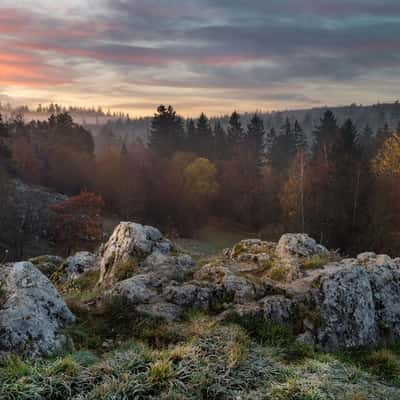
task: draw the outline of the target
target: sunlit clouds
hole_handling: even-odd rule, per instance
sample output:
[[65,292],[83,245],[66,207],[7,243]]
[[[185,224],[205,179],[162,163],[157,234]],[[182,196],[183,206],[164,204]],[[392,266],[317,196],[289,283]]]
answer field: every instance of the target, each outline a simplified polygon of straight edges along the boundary
[[99,105],[128,112],[134,115],[151,114],[158,103],[172,103],[183,115],[197,115],[201,110],[213,115],[228,112],[234,108],[243,111],[311,107],[325,104],[364,103],[396,100],[400,65],[399,61],[400,6],[397,1],[341,0],[335,2],[302,0],[266,1],[183,0],[159,1],[85,0],[53,3],[47,0],[19,1],[0,0],[0,95],[31,104],[52,101],[69,105],[76,104]]

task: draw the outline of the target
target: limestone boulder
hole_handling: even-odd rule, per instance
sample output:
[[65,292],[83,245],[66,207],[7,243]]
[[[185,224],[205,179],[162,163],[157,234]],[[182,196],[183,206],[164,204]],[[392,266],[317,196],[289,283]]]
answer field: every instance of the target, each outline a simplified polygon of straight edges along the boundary
[[75,318],[49,279],[43,274],[30,262],[20,262],[0,266],[0,285],[1,289],[0,300],[0,352],[14,352],[31,356],[49,355],[63,349],[67,343],[67,338],[61,333],[62,329],[74,322]]
[[99,285],[106,286],[111,286],[115,281],[115,269],[122,263],[130,262],[135,263],[141,261],[154,252],[167,253],[172,249],[172,245],[170,241],[164,238],[159,230],[153,227],[131,222],[121,222],[115,229],[107,242],[99,247],[99,260],[100,274]]

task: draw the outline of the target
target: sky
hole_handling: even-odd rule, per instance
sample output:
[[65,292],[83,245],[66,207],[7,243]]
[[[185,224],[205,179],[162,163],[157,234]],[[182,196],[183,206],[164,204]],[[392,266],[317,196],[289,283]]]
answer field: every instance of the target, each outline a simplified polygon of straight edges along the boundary
[[234,111],[265,111],[356,103],[365,104],[398,100],[400,84],[400,0],[67,0],[0,0],[0,101],[32,105],[53,102],[69,105],[93,105],[116,111],[129,112],[131,116],[152,115],[158,104],[172,104],[183,116],[196,116],[202,111],[214,116]]

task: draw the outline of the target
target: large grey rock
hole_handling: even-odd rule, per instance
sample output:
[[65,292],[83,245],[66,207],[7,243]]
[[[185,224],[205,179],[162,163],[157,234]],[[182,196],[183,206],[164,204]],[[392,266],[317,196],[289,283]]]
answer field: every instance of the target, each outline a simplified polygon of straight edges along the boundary
[[263,297],[265,289],[262,285],[248,279],[242,274],[241,264],[239,264],[237,269],[235,264],[231,262],[222,262],[216,265],[212,263],[207,264],[201,267],[194,275],[194,278],[204,283],[210,283],[223,295],[225,294],[227,298],[231,297],[233,302],[237,304],[242,304]]
[[192,258],[188,255],[169,256],[156,251],[147,257],[140,265],[140,271],[144,273],[154,273],[160,276],[165,281],[175,280],[180,281],[188,280],[194,271],[195,265]]
[[115,229],[107,242],[101,246],[99,250],[100,262],[100,275],[99,284],[109,286],[113,284],[115,280],[113,272],[119,263],[128,262],[135,262],[139,259],[143,259],[150,254],[154,252],[166,253],[170,251],[172,246],[170,241],[163,238],[161,232],[156,228],[131,222],[121,222]]
[[272,321],[277,323],[288,324],[293,322],[294,316],[294,303],[292,300],[285,297],[281,295],[271,295],[273,296],[268,296],[261,300],[260,303],[262,307],[264,319],[267,321]]
[[0,299],[0,352],[17,352],[35,357],[44,354],[50,354],[63,349],[68,339],[60,333],[61,329],[74,322],[74,317],[57,291],[50,281],[31,262],[21,262],[0,266],[0,281],[2,289],[2,299]]
[[[400,337],[400,267],[396,261],[385,255],[377,255],[370,253],[368,259],[364,256],[364,267],[368,272],[374,300],[376,316],[382,335],[388,334],[389,336]],[[360,256],[356,257],[359,261]]]
[[151,274],[139,274],[127,279],[119,282],[105,295],[107,299],[120,298],[127,301],[129,304],[134,305],[148,303],[158,295],[157,288],[161,283],[155,275]]
[[276,255],[282,259],[286,259],[294,257],[298,258],[300,257],[304,258],[309,257],[316,255],[328,255],[329,253],[327,249],[323,246],[319,244],[312,238],[306,234],[298,233],[289,233],[281,236],[281,237],[276,248]]
[[317,301],[320,308],[320,315],[321,321],[318,333],[318,342],[321,347],[328,350],[332,350],[342,347],[352,347],[369,345],[377,342],[379,338],[379,334],[373,293],[371,285],[369,273],[361,266],[350,264],[347,261],[343,268],[336,272],[321,277],[320,287],[317,293]]
[[302,260],[315,256],[328,256],[329,252],[325,247],[319,244],[312,238],[306,234],[298,233],[289,233],[281,236],[276,249],[275,253],[279,260],[280,260],[281,268],[285,270],[286,278],[287,281],[292,281],[300,277],[300,268]]
[[255,300],[257,297],[257,288],[255,284],[251,282],[243,276],[236,275],[229,273],[224,277],[222,282],[222,286],[225,292],[229,295],[233,296],[233,302],[239,304],[243,304]]
[[208,309],[212,302],[214,298],[214,290],[210,288],[206,287],[202,287],[198,284],[193,283],[189,283],[181,286],[176,285],[172,285],[165,288],[164,293],[165,296],[168,301],[179,306],[190,307],[205,309]]

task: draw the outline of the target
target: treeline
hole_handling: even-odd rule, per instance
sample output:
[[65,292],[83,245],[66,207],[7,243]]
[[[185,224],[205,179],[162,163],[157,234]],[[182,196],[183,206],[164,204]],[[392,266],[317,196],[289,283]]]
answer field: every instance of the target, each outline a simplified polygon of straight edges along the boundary
[[106,111],[100,106],[97,107],[93,106],[86,107],[82,106],[67,106],[60,104],[55,103],[43,104],[39,104],[34,108],[29,107],[28,105],[24,105],[13,107],[9,102],[5,103],[0,101],[0,111],[5,113],[15,115],[29,113],[42,113],[49,114],[72,113],[78,115],[97,116],[101,117],[118,118],[130,120],[129,114],[118,111],[118,112],[113,111],[113,112],[109,109]]
[[312,141],[299,122],[286,119],[280,128],[265,130],[263,121],[256,113],[245,127],[241,124],[240,114],[233,112],[225,130],[219,122],[213,123],[203,114],[196,120],[183,120],[172,107],[160,106],[152,120],[149,142],[144,144],[139,140],[128,144],[116,138],[111,129],[103,132],[103,138],[110,141],[95,156],[93,140],[89,132],[75,123],[67,113],[52,115],[48,121],[25,123],[20,119],[0,124],[0,142],[4,151],[2,169],[28,182],[45,186],[70,195],[86,190],[100,194],[108,211],[117,214],[120,219],[136,220],[160,226],[164,230],[186,236],[193,232],[212,218],[242,225],[268,239],[273,239],[283,232],[306,232],[331,248],[339,248],[348,254],[368,249],[396,254],[400,252],[399,225],[400,132],[390,130],[386,123],[375,133],[367,126],[359,131],[350,118],[340,125],[331,111],[326,111],[312,135]]

